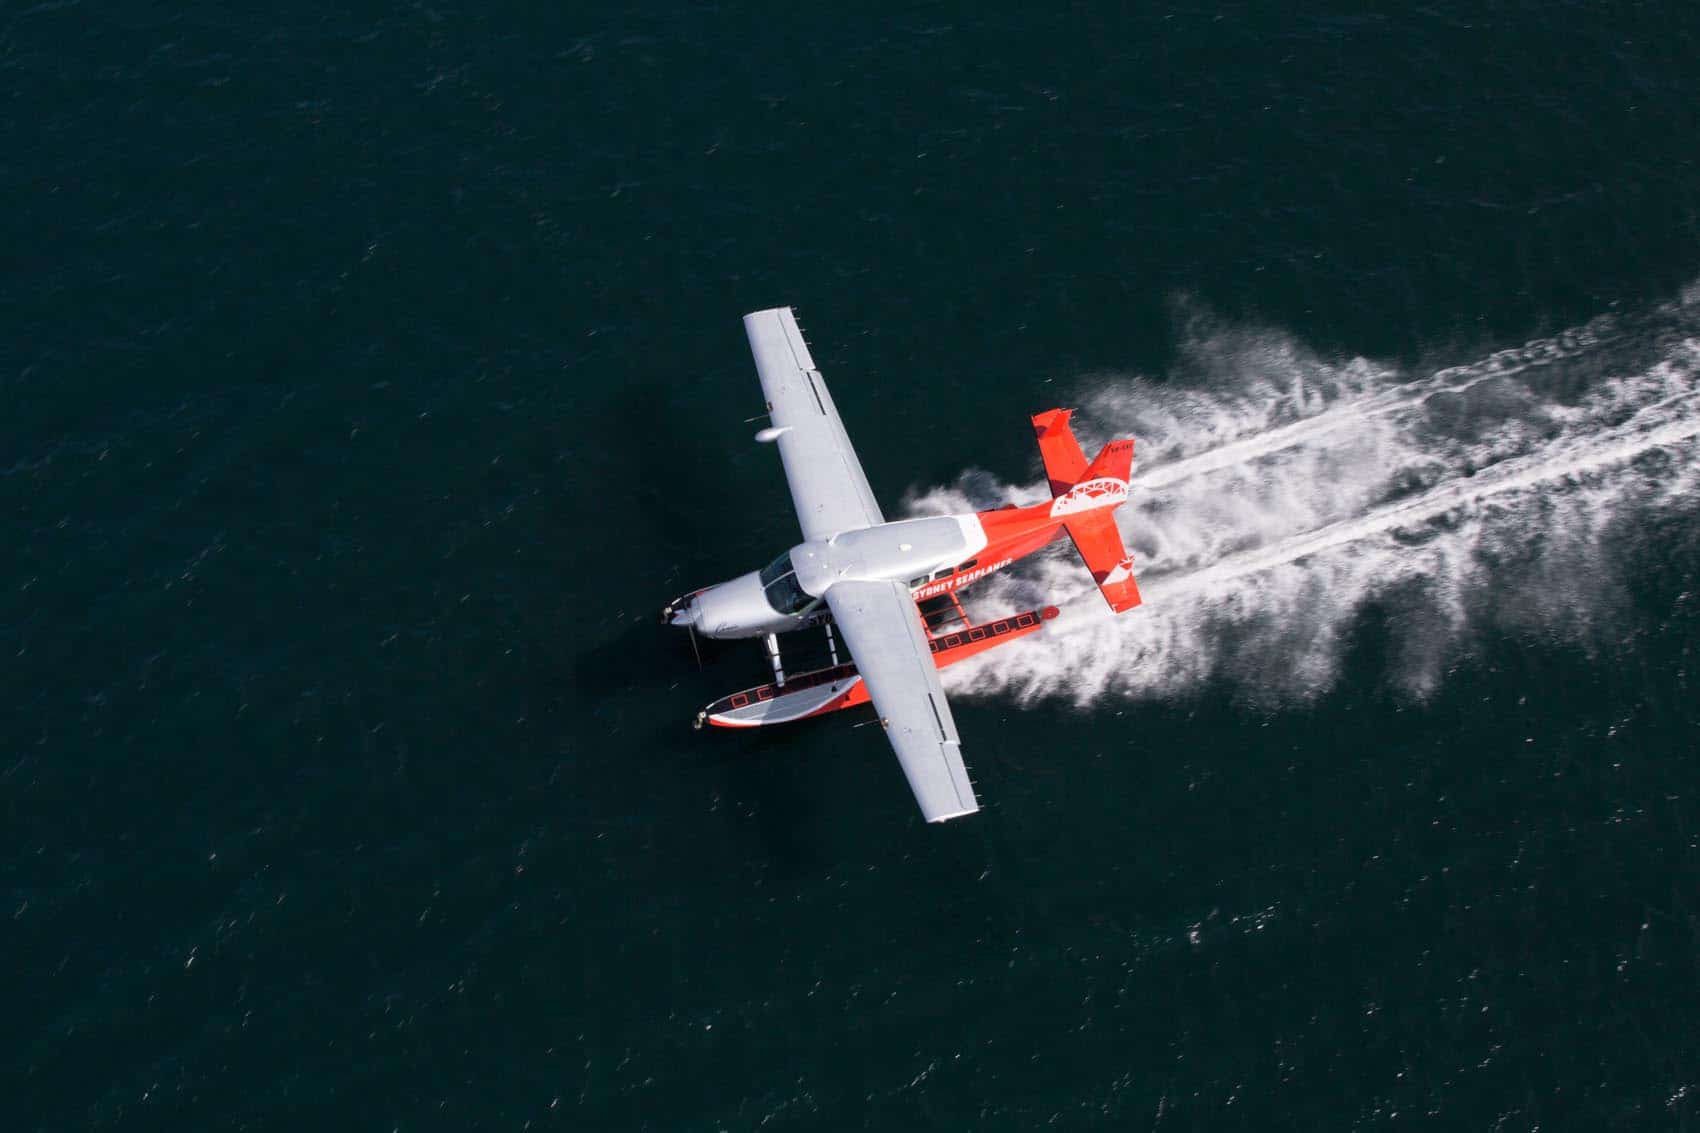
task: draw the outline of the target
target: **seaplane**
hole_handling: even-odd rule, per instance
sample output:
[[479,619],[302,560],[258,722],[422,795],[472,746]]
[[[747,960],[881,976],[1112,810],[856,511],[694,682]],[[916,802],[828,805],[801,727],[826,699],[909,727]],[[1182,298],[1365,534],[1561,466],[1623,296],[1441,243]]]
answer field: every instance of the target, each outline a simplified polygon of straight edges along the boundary
[[[871,703],[926,821],[941,823],[979,810],[938,670],[1039,631],[1059,613],[1052,605],[978,623],[970,619],[958,592],[1068,535],[1111,609],[1119,614],[1141,604],[1132,564],[1112,514],[1128,497],[1134,441],[1113,440],[1088,462],[1070,427],[1071,410],[1052,409],[1031,417],[1053,498],[1036,505],[886,522],[790,307],[748,313],[743,320],[771,422],[755,438],[778,448],[804,539],[761,568],[678,597],[662,610],[662,621],[707,638],[761,638],[771,667],[771,682],[726,696],[700,711],[694,723],[730,728],[768,727]],[[780,634],[823,628],[827,664],[811,671],[786,673],[779,645]]]

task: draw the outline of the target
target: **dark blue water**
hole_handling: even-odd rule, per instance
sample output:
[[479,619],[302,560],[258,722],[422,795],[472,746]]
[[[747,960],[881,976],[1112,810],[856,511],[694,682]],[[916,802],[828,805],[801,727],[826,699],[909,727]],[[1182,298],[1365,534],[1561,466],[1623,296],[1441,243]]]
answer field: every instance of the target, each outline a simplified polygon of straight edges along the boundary
[[[1038,470],[1023,415],[1126,385],[1225,397],[1265,377],[1259,352],[1198,360],[1216,328],[1335,361],[1373,357],[1407,381],[1609,315],[1616,345],[1561,368],[1549,410],[1689,356],[1700,263],[1700,13],[1690,5],[1435,4],[1396,15],[1317,3],[1094,13],[1029,6],[812,11],[429,5],[227,7],[136,3],[12,5],[0,12],[6,204],[0,218],[0,774],[7,1124],[23,1129],[1396,1128],[1689,1129],[1700,1113],[1697,635],[1700,551],[1687,438],[1618,461],[1651,486],[1630,493],[1605,469],[1612,520],[1561,577],[1610,573],[1600,616],[1581,621],[1540,606],[1445,639],[1423,690],[1402,678],[1428,608],[1377,591],[1330,622],[1333,673],[1295,693],[1279,655],[1218,667],[1169,691],[1110,685],[1086,699],[955,698],[983,815],[926,828],[877,735],[843,719],[757,737],[692,734],[694,710],[761,673],[751,650],[711,650],[703,670],[652,619],[674,593],[751,568],[796,538],[778,464],[743,423],[762,408],[738,316],[794,303],[886,510],[974,468],[1023,484]],[[1542,573],[1500,548],[1467,577],[1538,589]],[[1488,432],[1467,400],[1445,403],[1447,438]]]

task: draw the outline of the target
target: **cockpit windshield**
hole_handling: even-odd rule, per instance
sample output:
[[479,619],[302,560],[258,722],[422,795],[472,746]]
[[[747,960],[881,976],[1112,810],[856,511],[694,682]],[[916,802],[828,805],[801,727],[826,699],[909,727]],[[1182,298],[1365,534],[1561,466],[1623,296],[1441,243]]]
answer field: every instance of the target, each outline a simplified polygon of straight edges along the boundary
[[798,583],[790,552],[786,551],[758,573],[767,601],[776,612],[787,615],[801,614],[818,600],[807,594]]

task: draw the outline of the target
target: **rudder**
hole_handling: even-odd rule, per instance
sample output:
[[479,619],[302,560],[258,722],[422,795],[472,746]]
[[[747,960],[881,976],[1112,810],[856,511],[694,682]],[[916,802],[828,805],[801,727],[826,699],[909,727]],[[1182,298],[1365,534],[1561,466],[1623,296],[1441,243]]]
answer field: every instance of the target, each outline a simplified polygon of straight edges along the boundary
[[1079,478],[1082,480],[1106,478],[1127,482],[1130,478],[1134,449],[1134,440],[1130,438],[1108,442],[1100,451],[1098,455]]

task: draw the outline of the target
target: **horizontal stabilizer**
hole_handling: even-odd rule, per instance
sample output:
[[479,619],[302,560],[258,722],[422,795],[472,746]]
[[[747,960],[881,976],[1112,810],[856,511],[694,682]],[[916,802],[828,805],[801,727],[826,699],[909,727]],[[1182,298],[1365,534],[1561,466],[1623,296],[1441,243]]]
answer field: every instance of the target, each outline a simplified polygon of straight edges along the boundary
[[1032,417],[1042,458],[1053,496],[1060,496],[1085,476],[1087,461],[1069,425],[1072,410],[1052,409]]
[[1120,613],[1139,605],[1142,601],[1133,573],[1133,560],[1126,550],[1110,509],[1082,513],[1065,521],[1066,529],[1103,595],[1113,611]]

